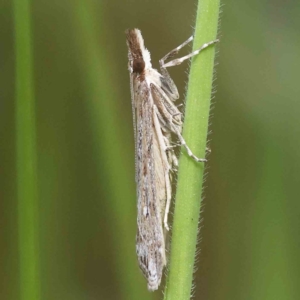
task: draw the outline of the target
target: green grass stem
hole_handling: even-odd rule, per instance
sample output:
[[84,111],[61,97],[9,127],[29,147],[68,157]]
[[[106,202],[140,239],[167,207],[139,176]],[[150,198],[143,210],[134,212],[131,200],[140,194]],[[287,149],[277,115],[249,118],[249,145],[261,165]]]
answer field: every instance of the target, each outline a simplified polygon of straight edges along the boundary
[[[151,296],[146,289],[146,284],[138,269],[137,259],[135,253],[135,238],[136,222],[135,218],[129,218],[135,210],[136,204],[134,185],[130,183],[134,179],[129,177],[131,161],[126,157],[126,153],[130,153],[128,139],[130,133],[131,126],[124,126],[120,117],[121,112],[117,109],[117,100],[123,97],[118,93],[111,75],[115,68],[114,64],[108,63],[114,60],[107,58],[107,44],[101,38],[105,29],[104,22],[99,26],[94,15],[91,2],[76,1],[75,14],[77,27],[76,31],[78,40],[79,50],[82,56],[84,82],[86,91],[86,103],[89,114],[95,147],[95,161],[99,173],[105,174],[106,190],[106,200],[104,204],[110,213],[111,235],[115,249],[119,250],[114,253],[114,264],[116,271],[119,291],[122,292],[122,299],[150,299]],[[123,35],[125,50],[125,34]],[[129,76],[127,78],[129,89]]]
[[19,254],[20,276],[20,299],[25,300],[36,300],[40,299],[39,249],[38,248],[38,205],[37,174],[36,159],[37,161],[36,140],[35,111],[33,76],[33,63],[31,31],[30,21],[31,23],[30,1],[26,0],[14,0],[15,47],[15,87],[16,133],[16,149],[17,157],[16,161],[17,181],[18,215]]
[[[186,153],[185,149],[181,148],[183,153],[180,157],[178,179],[172,235],[169,271],[165,293],[165,300],[183,300],[190,299],[191,293],[197,240],[199,217],[201,205],[201,198],[204,168],[204,164],[193,161]],[[185,118],[183,135],[187,143],[197,157],[205,157],[205,153],[208,127],[213,76],[215,46],[211,46],[192,59],[187,96]],[[195,36],[193,48],[195,50],[205,43],[215,39],[217,34],[219,11],[219,0],[200,0],[198,7],[195,30]]]

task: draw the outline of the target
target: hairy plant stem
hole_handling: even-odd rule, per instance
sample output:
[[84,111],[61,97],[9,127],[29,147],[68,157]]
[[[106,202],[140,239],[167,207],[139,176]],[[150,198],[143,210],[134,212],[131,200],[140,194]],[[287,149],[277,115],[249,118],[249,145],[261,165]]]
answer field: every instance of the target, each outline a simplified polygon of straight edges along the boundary
[[[199,219],[201,204],[201,198],[204,168],[204,164],[193,161],[186,153],[183,147],[179,164],[178,183],[177,188],[172,236],[169,270],[165,292],[164,300],[183,300],[190,299],[192,285]],[[197,157],[204,157],[205,153],[208,127],[213,76],[215,46],[211,46],[192,59],[187,96],[184,128],[183,135],[187,143]],[[219,6],[219,0],[201,0],[198,5],[193,50],[195,50],[205,43],[216,39],[218,26]]]

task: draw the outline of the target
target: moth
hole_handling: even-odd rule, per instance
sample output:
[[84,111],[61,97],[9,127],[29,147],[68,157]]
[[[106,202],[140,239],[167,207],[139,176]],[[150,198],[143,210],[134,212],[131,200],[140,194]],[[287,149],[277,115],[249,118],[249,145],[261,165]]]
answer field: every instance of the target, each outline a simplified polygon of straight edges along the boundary
[[152,68],[149,50],[145,48],[143,38],[139,29],[129,29],[125,31],[127,39],[130,81],[135,141],[135,161],[137,193],[137,222],[136,251],[140,268],[148,282],[148,290],[153,291],[158,289],[161,281],[163,269],[167,262],[166,258],[165,241],[166,233],[169,229],[168,222],[168,215],[170,207],[172,193],[171,188],[172,172],[177,169],[178,163],[174,150],[175,145],[172,141],[173,136],[177,137],[180,145],[184,146],[189,156],[199,162],[205,162],[205,159],[197,158],[192,152],[181,135],[182,129],[182,114],[174,103],[179,97],[178,91],[166,68],[175,66],[190,58],[209,46],[215,44],[218,40],[211,41],[205,44],[199,49],[181,58],[172,60],[166,63],[164,62],[178,53],[180,49],[193,40],[193,36],[159,60],[160,72]]

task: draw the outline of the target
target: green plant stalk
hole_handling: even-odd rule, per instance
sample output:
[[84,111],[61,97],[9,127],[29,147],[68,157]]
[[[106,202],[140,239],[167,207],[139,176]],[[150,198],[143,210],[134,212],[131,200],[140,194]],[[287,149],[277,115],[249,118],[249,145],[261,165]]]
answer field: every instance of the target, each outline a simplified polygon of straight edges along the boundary
[[39,251],[38,250],[38,204],[37,177],[36,156],[37,158],[36,143],[35,112],[33,73],[30,15],[30,1],[26,0],[14,0],[15,47],[15,61],[16,71],[15,79],[16,117],[16,152],[17,156],[16,160],[17,180],[18,218],[19,250],[20,280],[20,299],[25,300],[36,300],[40,299]]
[[[204,168],[204,164],[195,162],[187,154],[184,148],[181,149],[183,153],[180,157],[178,179],[172,235],[171,249],[169,271],[165,292],[165,299],[170,300],[179,300],[190,299],[192,285],[199,219],[201,203],[201,198]],[[213,75],[215,46],[211,46],[192,59],[187,95],[185,121],[184,126],[183,135],[187,143],[197,157],[204,157],[205,153],[209,118],[211,93],[212,89]],[[193,49],[195,50],[205,43],[215,39],[217,34],[219,11],[219,0],[201,0],[198,6]]]
[[[75,14],[77,34],[79,48],[85,61],[85,68],[83,68],[87,98],[87,107],[90,114],[90,120],[95,142],[97,153],[95,161],[98,165],[99,171],[105,173],[107,178],[107,194],[110,199],[106,205],[110,206],[110,210],[112,222],[112,236],[114,247],[118,252],[114,254],[115,264],[115,273],[118,274],[116,288],[122,292],[122,299],[150,299],[151,297],[145,287],[145,283],[137,267],[137,261],[134,249],[134,237],[131,233],[136,231],[136,223],[135,219],[129,221],[127,217],[131,215],[133,205],[135,210],[135,190],[131,190],[130,177],[128,177],[129,161],[125,159],[124,153],[130,153],[127,148],[129,132],[125,125],[125,128],[117,114],[116,99],[121,97],[114,85],[111,74],[114,67],[106,53],[105,47],[105,43],[99,44],[98,40],[102,41],[95,30],[97,27],[93,12],[92,6],[90,1],[80,1],[75,1]],[[104,21],[103,17],[101,29],[105,31]],[[121,204],[125,201],[129,202],[125,205]],[[125,33],[124,35],[124,47],[125,45]]]

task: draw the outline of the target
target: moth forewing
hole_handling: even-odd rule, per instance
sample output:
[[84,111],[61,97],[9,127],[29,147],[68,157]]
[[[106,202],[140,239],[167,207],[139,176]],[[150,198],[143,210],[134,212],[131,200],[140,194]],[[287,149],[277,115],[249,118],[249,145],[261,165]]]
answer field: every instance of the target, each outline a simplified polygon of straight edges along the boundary
[[213,41],[204,45],[199,49],[180,59],[176,59],[165,64],[165,60],[170,59],[184,46],[193,39],[192,37],[170,52],[160,60],[160,67],[161,73],[152,68],[149,51],[144,46],[144,42],[141,33],[138,29],[131,29],[126,31],[128,51],[128,67],[130,75],[130,79],[135,139],[135,153],[137,196],[137,223],[136,250],[140,268],[148,282],[148,290],[153,291],[159,288],[164,266],[166,265],[165,232],[169,230],[168,217],[172,194],[171,187],[172,171],[177,165],[177,159],[174,153],[174,146],[172,142],[172,134],[176,135],[181,145],[185,147],[188,154],[197,161],[206,161],[195,156],[189,148],[181,135],[182,127],[182,115],[173,102],[179,97],[177,89],[166,68],[172,66],[180,64],[185,60],[197,54],[203,49],[217,41]]
[[162,223],[167,197],[167,188],[168,190],[168,195],[171,195],[168,173],[168,161],[161,129],[155,113],[153,99],[150,88],[150,84],[156,80],[159,85],[159,80],[160,74],[155,71],[150,74],[152,69],[151,65],[149,52],[145,49],[142,37],[139,30],[134,29],[126,32],[129,51],[129,68],[131,85],[132,103],[134,114],[134,125],[136,148],[136,174],[138,206],[137,220],[138,226],[136,241],[136,248],[139,264],[142,271],[148,282],[148,289],[152,291],[157,289],[160,284],[164,266],[166,265],[164,229]]
[[166,183],[163,170],[163,159],[157,135],[153,125],[153,100],[147,82],[144,80],[137,84],[137,88],[135,94],[137,113],[137,137],[137,183],[138,211],[137,220],[138,226],[136,250],[140,267],[148,281],[148,289],[152,291],[157,289],[161,280],[163,268],[166,264],[165,251],[165,241],[162,223],[162,210],[166,197]]

